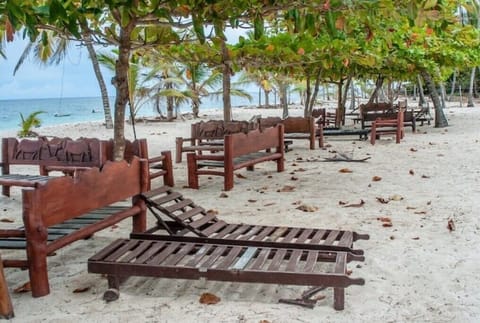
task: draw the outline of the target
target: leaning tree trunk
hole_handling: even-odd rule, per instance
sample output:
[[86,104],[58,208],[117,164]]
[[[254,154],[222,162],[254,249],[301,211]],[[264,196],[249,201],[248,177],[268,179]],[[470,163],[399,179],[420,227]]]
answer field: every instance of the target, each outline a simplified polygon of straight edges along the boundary
[[231,89],[231,85],[232,63],[226,43],[224,39],[222,39],[221,44],[222,51],[223,71],[223,103],[224,121],[232,121],[231,94],[230,96]]
[[345,106],[343,105],[342,94],[344,81],[341,77],[340,80],[337,85],[338,89],[337,104],[337,110],[335,124],[336,127],[340,127],[343,123],[345,112]]
[[451,101],[455,91],[456,81],[457,72],[458,71],[454,70],[452,79],[451,84],[451,90],[450,95],[447,100],[450,101]]
[[379,75],[376,81],[376,85],[374,91],[371,95],[369,99],[368,104],[372,104],[377,99],[379,90],[380,90],[383,85],[384,77],[381,75]]
[[[344,89],[342,93],[342,106],[345,108],[346,108],[346,103],[347,103],[349,88],[350,90],[352,82],[352,78],[350,75],[347,79],[347,81],[345,84]],[[344,109],[344,113],[345,111],[346,109]]]
[[115,76],[112,82],[116,89],[114,130],[114,152],[113,154],[114,160],[119,161],[124,159],[125,143],[125,111],[127,104],[129,101],[129,95],[128,76],[131,45],[131,33],[135,25],[134,19],[132,19],[126,26],[120,29],[119,42],[119,49],[118,58],[115,65]]
[[93,68],[98,83],[100,88],[104,113],[105,120],[105,124],[107,129],[113,129],[113,123],[110,106],[108,94],[105,82],[103,78],[96,53],[93,45],[93,41],[91,35],[88,31],[84,31],[83,37]]
[[283,81],[279,81],[278,83],[279,91],[280,105],[282,109],[282,116],[283,118],[287,118],[289,114],[288,109],[288,101],[287,92],[288,88],[287,84]]
[[469,88],[467,104],[467,107],[474,107],[473,97],[474,91],[475,75],[476,67],[475,67],[473,68],[472,68],[470,81]]
[[435,112],[435,127],[437,128],[448,127],[448,122],[446,118],[443,110],[443,106],[439,96],[434,82],[431,76],[426,70],[421,71],[421,75],[425,81],[425,85],[429,92],[434,106]]
[[426,101],[424,93],[423,85],[421,79],[421,75],[417,75],[418,87],[419,102],[419,106],[424,106],[426,103]]

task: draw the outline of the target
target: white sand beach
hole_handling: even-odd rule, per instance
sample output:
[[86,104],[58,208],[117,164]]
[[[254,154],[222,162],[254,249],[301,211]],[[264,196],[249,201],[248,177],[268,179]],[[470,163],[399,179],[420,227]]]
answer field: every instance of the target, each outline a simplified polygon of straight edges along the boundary
[[[47,260],[51,292],[48,296],[33,299],[30,293],[20,293],[13,291],[28,282],[28,271],[11,268],[4,268],[15,312],[14,322],[235,322],[243,323],[280,322],[480,322],[480,226],[480,218],[475,209],[480,205],[480,108],[475,108],[450,107],[445,110],[450,126],[439,130],[429,125],[419,126],[416,134],[407,128],[404,140],[398,145],[392,137],[382,136],[374,146],[355,137],[326,137],[326,149],[309,150],[307,140],[294,141],[291,152],[286,153],[285,173],[277,173],[275,163],[260,163],[253,172],[240,170],[233,189],[222,199],[223,178],[201,176],[199,190],[186,189],[187,179],[186,161],[174,165],[175,189],[205,208],[217,210],[219,217],[229,222],[296,226],[350,230],[371,235],[369,240],[355,241],[355,247],[365,251],[365,262],[350,262],[351,277],[365,278],[365,285],[346,287],[345,308],[342,312],[333,310],[333,289],[325,289],[319,294],[327,296],[312,309],[278,303],[278,298],[295,298],[308,288],[299,286],[160,279],[131,278],[121,287],[119,300],[107,303],[101,299],[108,285],[105,277],[87,272],[87,259],[118,237],[127,238],[131,224],[128,220],[60,250]],[[199,120],[136,124],[137,138],[147,138],[150,156],[158,155],[163,149],[174,152],[176,136],[188,137],[191,123]],[[37,129],[41,135],[55,136],[111,138],[113,132],[95,122]],[[12,188],[12,198],[0,196],[0,220],[3,226],[22,226],[21,188]],[[248,120],[252,115],[281,116],[279,109],[236,109],[233,117],[237,120]],[[366,162],[324,162],[324,157],[333,157],[338,152],[357,158],[371,157]],[[199,302],[200,296],[207,291],[221,298],[217,304],[205,305]],[[221,109],[204,114],[201,119],[222,119]],[[304,212],[296,208],[302,204],[311,206],[314,212]],[[126,138],[133,139],[132,127],[126,124]],[[1,137],[15,136],[15,131],[1,131]],[[3,259],[19,251],[2,250]],[[290,115],[303,115],[303,109],[292,109]],[[379,218],[389,218],[392,226],[385,226]],[[284,185],[294,186],[293,191],[281,192]],[[356,207],[345,207],[362,201],[363,205]],[[453,231],[448,228],[448,221],[454,224]],[[347,167],[351,172],[339,172]]]

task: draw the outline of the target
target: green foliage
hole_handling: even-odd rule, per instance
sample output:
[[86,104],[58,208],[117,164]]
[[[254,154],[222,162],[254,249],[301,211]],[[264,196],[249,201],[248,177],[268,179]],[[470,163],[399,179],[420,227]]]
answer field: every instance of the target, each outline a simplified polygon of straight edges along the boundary
[[38,136],[38,134],[32,130],[32,128],[41,126],[41,121],[38,117],[39,114],[46,113],[43,111],[37,111],[30,114],[25,118],[23,114],[21,113],[20,112],[21,122],[21,130],[16,134],[20,137],[33,137]]

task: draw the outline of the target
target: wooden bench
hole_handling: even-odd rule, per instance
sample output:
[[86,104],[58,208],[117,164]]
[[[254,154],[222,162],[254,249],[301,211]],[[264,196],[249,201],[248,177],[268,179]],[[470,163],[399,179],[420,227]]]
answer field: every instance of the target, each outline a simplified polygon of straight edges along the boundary
[[316,108],[318,109],[313,109],[311,115],[316,119],[315,122],[318,125],[322,125],[324,129],[327,128],[331,128],[336,129],[336,112],[329,112],[324,108]]
[[263,129],[274,126],[278,124],[284,124],[284,134],[285,144],[289,145],[292,140],[308,140],[310,149],[315,149],[315,140],[318,139],[319,147],[323,147],[323,141],[322,132],[318,131],[315,123],[315,119],[312,115],[312,117],[288,117],[284,119],[279,117],[275,117],[259,118],[258,121],[259,129]]
[[[39,297],[50,293],[47,268],[47,256],[55,251],[76,241],[87,238],[96,232],[106,228],[124,219],[131,217],[133,221],[132,228],[133,232],[143,232],[146,228],[146,208],[144,200],[140,198],[140,194],[147,191],[149,186],[149,177],[148,164],[146,160],[134,157],[129,165],[126,161],[114,162],[107,161],[101,169],[93,168],[78,172],[72,177],[68,176],[58,177],[42,183],[36,183],[34,187],[30,187],[22,189],[23,217],[24,227],[16,229],[0,229],[0,249],[21,249],[26,251],[26,259],[3,259],[4,267],[28,268],[33,297]],[[130,203],[125,203],[125,199],[130,199]],[[121,206],[115,203],[122,201]]]
[[395,106],[389,103],[383,103],[361,104],[359,108],[360,112],[360,120],[362,129],[370,128],[373,122],[379,118],[382,119],[396,119],[399,108],[404,108],[404,127],[409,126],[412,128],[412,132],[416,132],[416,117],[414,111],[407,109],[406,102],[404,101]]
[[[304,140],[306,139],[309,143],[309,149],[315,149],[316,131],[315,121],[314,117],[288,117],[282,120],[282,124],[284,125],[284,136],[285,140]],[[319,137],[319,145],[321,148],[321,141]]]
[[222,150],[224,136],[229,134],[240,133],[240,132],[245,133],[256,128],[257,126],[256,122],[240,121],[233,121],[227,122],[220,120],[210,120],[205,122],[203,121],[191,124],[191,133],[189,138],[177,137],[176,140],[176,153],[175,162],[179,164],[182,160],[182,153],[208,151],[212,150],[211,146],[216,146],[214,150]]
[[[81,138],[74,140],[67,138],[55,138],[51,139],[39,138],[34,140],[28,139],[2,138],[2,157],[0,181],[3,195],[10,196],[10,186],[33,187],[39,182],[44,182],[52,178],[49,174],[54,171],[59,171],[65,174],[71,174],[76,170],[102,166],[108,160],[113,160],[113,140],[99,140],[95,138]],[[163,176],[164,184],[174,186],[173,169],[170,151],[162,151],[160,156],[149,158],[146,139],[140,139],[133,142],[126,141],[125,158],[129,159],[134,155],[148,159],[151,171],[150,175],[152,179]],[[38,175],[30,174],[12,174],[10,168],[14,165],[34,166],[38,167]]]
[[277,125],[276,127],[268,128],[261,131],[260,129],[252,130],[246,134],[242,133],[227,135],[224,138],[224,149],[220,152],[207,154],[191,153],[187,153],[188,177],[188,184],[190,188],[199,189],[199,175],[215,175],[224,177],[224,188],[226,192],[234,187],[234,171],[245,167],[249,170],[253,170],[254,165],[266,161],[275,161],[277,164],[277,171],[281,173],[284,169],[284,140],[283,125]]
[[404,121],[403,121],[405,109],[401,107],[394,118],[390,119],[377,118],[372,124],[371,129],[371,137],[370,135],[371,144],[374,146],[376,139],[379,139],[381,134],[396,134],[396,143],[398,144],[404,136]]

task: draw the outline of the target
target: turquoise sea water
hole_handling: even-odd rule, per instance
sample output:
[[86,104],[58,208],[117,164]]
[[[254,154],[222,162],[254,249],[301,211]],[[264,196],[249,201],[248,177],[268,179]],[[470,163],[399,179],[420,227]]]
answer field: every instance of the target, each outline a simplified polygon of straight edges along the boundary
[[[0,100],[0,130],[7,130],[18,129],[21,122],[20,112],[25,118],[31,113],[37,111],[44,111],[38,116],[42,122],[42,126],[51,126],[59,124],[73,123],[93,121],[104,121],[104,116],[102,102],[100,97],[95,97],[91,98],[66,98],[11,100]],[[211,99],[204,99],[199,111],[221,107],[222,103],[221,99],[217,100]],[[137,116],[152,116],[157,115],[152,106],[144,105],[137,114]],[[240,106],[253,105],[257,103],[242,99],[232,97],[232,106]],[[180,107],[179,111],[182,113],[191,111],[190,105]],[[110,98],[110,104],[113,116],[114,98]],[[162,113],[166,113],[165,108],[162,108]]]

